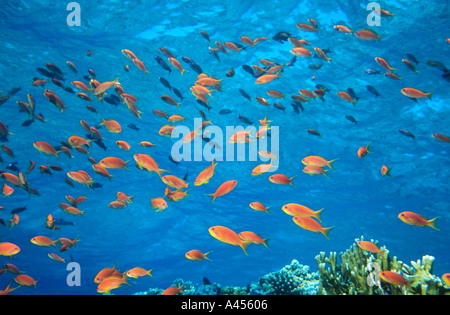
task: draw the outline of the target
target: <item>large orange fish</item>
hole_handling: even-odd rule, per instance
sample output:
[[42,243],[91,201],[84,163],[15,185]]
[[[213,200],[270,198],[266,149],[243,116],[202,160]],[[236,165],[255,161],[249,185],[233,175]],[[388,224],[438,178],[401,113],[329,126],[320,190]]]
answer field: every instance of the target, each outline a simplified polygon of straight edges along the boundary
[[269,238],[265,239],[262,238],[262,237],[255,233],[251,231],[243,231],[239,233],[238,236],[245,241],[247,241],[257,245],[262,244],[267,248],[268,248],[267,244],[270,239]]
[[281,174],[274,174],[269,177],[269,181],[273,182],[272,183],[284,185],[292,185],[294,188],[293,179],[297,176],[293,176],[292,178],[289,178],[287,175]]
[[401,275],[397,273],[388,270],[386,271],[381,271],[379,275],[381,279],[391,284],[399,286],[405,286],[409,287],[410,285],[409,281],[404,277]]
[[168,60],[171,65],[182,73],[180,74],[182,75],[188,70],[183,69],[183,68],[181,64],[177,59],[173,57],[169,57]]
[[151,198],[151,205],[152,209],[157,209],[156,213],[164,210],[168,207],[167,203],[164,199],[164,198],[161,197]]
[[386,251],[381,249],[377,246],[377,245],[371,242],[367,241],[358,241],[357,243],[358,247],[359,247],[364,250],[367,251],[374,253],[380,254],[381,252]]
[[265,212],[269,214],[270,214],[268,210],[270,209],[270,207],[266,207],[263,203],[259,202],[253,202],[249,204],[250,207],[255,210]]
[[108,131],[112,132],[113,133],[120,133],[122,130],[121,126],[117,121],[113,120],[106,120],[102,118],[100,125],[104,125]]
[[120,158],[114,157],[107,157],[101,160],[100,160],[98,164],[106,168],[115,169],[120,169],[124,168],[127,169],[126,164],[130,161],[125,161]]
[[434,92],[429,92],[429,93],[413,88],[403,88],[401,91],[402,94],[410,98],[416,99],[428,97],[430,100]]
[[315,211],[305,206],[298,204],[294,203],[290,203],[282,206],[282,210],[287,214],[292,216],[305,217],[311,217],[316,218],[320,223],[321,221],[321,212],[325,209],[323,208],[317,211]]
[[369,29],[363,29],[365,30],[361,30],[354,33],[355,36],[361,39],[366,40],[380,40],[383,35],[378,35],[376,32]]
[[241,238],[240,238],[238,234],[232,230],[226,227],[222,226],[213,226],[208,229],[208,230],[211,235],[212,236],[221,242],[235,246],[240,246],[243,250],[246,255],[247,255],[246,249],[251,242],[249,241],[245,241]]
[[146,154],[136,154],[133,156],[139,167],[141,169],[149,170],[147,171],[151,172],[156,172],[161,178],[161,173],[163,172],[167,172],[166,170],[160,169],[158,164],[150,155]]
[[58,159],[58,153],[62,151],[56,151],[53,146],[46,142],[42,141],[35,141],[37,142],[33,142],[33,146],[40,152],[42,152],[48,155],[53,155],[57,157]]
[[153,269],[147,270],[143,268],[139,267],[135,267],[125,272],[125,275],[128,277],[137,279],[135,278],[137,278],[145,276],[149,276],[153,278],[153,275],[150,273],[154,270]]
[[161,177],[162,181],[170,187],[176,189],[188,188],[188,183],[187,183],[182,179],[181,179],[174,175],[166,175]]
[[183,288],[184,284],[183,283],[180,287],[176,286],[171,286],[164,290],[161,294],[162,295],[173,295],[184,294]]
[[56,241],[51,240],[49,237],[43,236],[35,236],[29,241],[32,243],[39,246],[50,247],[48,246],[53,246],[56,248]]
[[212,160],[212,164],[207,167],[202,171],[201,171],[197,177],[194,182],[194,186],[199,186],[208,183],[209,181],[215,173],[215,168],[217,164],[218,163],[213,161],[215,160]]
[[229,193],[230,192],[235,188],[238,183],[238,181],[234,180],[229,180],[220,185],[217,189],[213,194],[206,194],[213,197],[211,203],[215,201],[215,199]]
[[21,286],[32,286],[35,288],[36,288],[37,280],[34,279],[30,276],[23,274],[19,274],[21,275],[17,275],[14,279],[15,282]]
[[328,239],[329,239],[328,234],[330,230],[334,228],[334,227],[325,228],[319,223],[313,219],[309,217],[303,217],[295,216],[294,218],[293,216],[293,221],[298,225],[304,229],[310,231],[317,233],[321,233]]
[[398,216],[399,219],[405,223],[411,225],[422,227],[428,226],[434,229],[439,230],[436,226],[435,223],[438,218],[439,220],[439,216],[433,219],[427,219],[421,215],[418,214],[413,212],[405,211],[406,212],[401,212]]
[[109,276],[111,277],[106,278],[100,282],[97,288],[97,292],[100,293],[109,294],[111,290],[116,289],[122,286],[122,284],[125,284],[129,286],[130,285],[126,282],[127,278],[125,277]]
[[102,83],[96,87],[94,91],[94,95],[98,96],[99,95],[105,93],[107,90],[115,85],[120,85],[120,83],[118,80],[119,78],[114,79],[116,80],[111,81],[107,81]]
[[4,242],[0,243],[0,255],[3,256],[11,257],[19,253],[20,251],[20,247],[15,244],[8,242]]

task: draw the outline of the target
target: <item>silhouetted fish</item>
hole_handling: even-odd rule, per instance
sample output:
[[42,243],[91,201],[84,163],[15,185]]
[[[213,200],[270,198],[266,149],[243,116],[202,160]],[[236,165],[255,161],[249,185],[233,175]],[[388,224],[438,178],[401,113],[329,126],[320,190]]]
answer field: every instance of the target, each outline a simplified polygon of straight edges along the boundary
[[289,32],[281,31],[272,37],[272,39],[281,43],[288,40],[289,37],[291,37],[291,34]]
[[16,166],[17,162],[14,162],[10,164],[5,168],[10,170],[13,171],[18,172],[20,169]]
[[252,122],[246,117],[242,115],[238,115],[238,118],[243,122],[247,124],[251,124],[250,125],[254,123]]
[[172,90],[172,88],[168,80],[164,79],[166,78],[159,77],[159,80],[164,86],[170,90]]
[[242,67],[244,70],[245,71],[253,76],[255,75],[253,68],[247,65],[243,65]]
[[157,56],[155,56],[155,59],[157,62],[163,69],[168,71],[169,73],[169,74],[173,71],[161,57]]
[[131,124],[127,124],[127,127],[133,130],[138,131],[139,131],[139,129],[135,124],[129,123]]
[[376,89],[372,86],[371,85],[367,85],[366,87],[368,90],[370,92],[376,96],[377,98],[380,95]]
[[353,97],[351,98],[358,100],[360,99],[352,88],[347,88],[348,93]]
[[402,129],[399,130],[400,134],[401,134],[408,137],[415,139],[416,138],[415,135],[413,135],[410,131]]
[[212,284],[209,279],[208,279],[205,277],[203,277],[203,284],[206,285],[211,285]]
[[27,208],[25,205],[24,207],[20,207],[12,210],[10,213],[11,214],[17,214],[22,212],[26,210]]
[[244,90],[240,89],[239,88],[239,92],[242,93],[240,94],[246,98],[250,101],[252,100],[251,98]]
[[419,62],[415,56],[411,54],[406,54],[407,57],[411,60],[417,64],[419,63]]
[[345,118],[349,120],[351,122],[356,124],[357,122],[357,121],[353,116],[349,115],[345,115]]
[[218,113],[222,115],[228,114],[232,112],[230,109],[223,109]]
[[179,100],[183,100],[184,98],[181,93],[177,88],[172,88],[172,90],[177,97],[181,99]]
[[203,71],[201,67],[196,63],[193,62],[189,64],[192,69],[197,73],[199,74],[203,73]]
[[70,225],[74,226],[74,223],[71,221],[67,221],[63,219],[59,218],[55,219],[55,225]]

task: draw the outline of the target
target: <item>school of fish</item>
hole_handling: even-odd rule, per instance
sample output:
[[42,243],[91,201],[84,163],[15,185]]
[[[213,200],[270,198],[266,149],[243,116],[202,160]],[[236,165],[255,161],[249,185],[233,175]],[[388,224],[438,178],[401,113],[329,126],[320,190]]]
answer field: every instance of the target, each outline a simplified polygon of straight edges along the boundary
[[[208,127],[232,111],[224,109],[215,114],[214,93],[225,93],[232,88],[236,69],[230,66],[228,73],[205,73],[190,57],[174,55],[168,47],[158,47],[158,56],[135,54],[133,47],[124,47],[116,52],[122,68],[115,77],[107,78],[91,69],[83,74],[77,67],[77,55],[66,61],[65,69],[51,62],[38,66],[38,73],[26,89],[26,98],[15,101],[21,114],[25,112],[27,119],[21,126],[35,128],[39,140],[31,142],[24,138],[20,142],[30,153],[26,156],[16,156],[7,141],[20,135],[20,130],[9,130],[10,121],[19,118],[1,115],[4,108],[13,106],[13,96],[18,91],[12,91],[0,96],[1,177],[3,198],[11,199],[24,192],[31,198],[39,197],[39,188],[28,179],[39,171],[41,178],[56,172],[66,173],[65,183],[71,188],[78,186],[88,190],[102,187],[102,180],[118,182],[127,177],[131,171],[138,171],[143,181],[148,176],[158,177],[165,186],[165,190],[152,192],[153,197],[149,199],[149,208],[156,212],[169,211],[173,202],[185,203],[189,208],[189,191],[200,190],[213,203],[239,191],[239,178],[231,178],[217,186],[210,183],[216,172],[221,172],[221,161],[215,160],[197,175],[182,178],[160,167],[161,159],[155,158],[157,151],[169,156],[172,142],[167,141],[167,147],[159,147],[151,142],[153,137],[169,137],[176,126],[194,118],[183,115],[182,107],[199,103],[202,124],[183,137],[183,143],[190,143],[198,136],[209,144]],[[253,39],[248,36],[249,30],[244,30],[241,38],[212,39],[206,30],[198,30],[198,37],[190,40],[199,42],[199,53],[209,54],[212,62],[226,63],[228,54],[253,54],[262,46],[275,46],[291,54],[290,58],[282,62],[271,60],[270,55],[251,66],[243,65],[243,69],[252,79],[252,84],[265,88],[267,95],[250,96],[242,89],[238,90],[255,108],[256,116],[251,118],[239,116],[240,121],[251,125],[253,120],[259,120],[257,135],[253,135],[247,130],[236,132],[226,142],[244,145],[269,135],[272,125],[283,126],[283,121],[271,121],[270,110],[285,111],[286,107],[279,102],[291,102],[294,112],[304,111],[307,105],[316,106],[325,101],[330,92],[323,84],[317,84],[315,89],[306,89],[299,83],[298,92],[290,94],[272,89],[269,84],[276,80],[287,80],[299,59],[319,59],[320,63],[309,64],[309,69],[316,70],[333,66],[340,55],[301,38],[304,32],[316,33],[320,38],[320,21],[310,18],[295,25],[298,31],[295,35],[282,31],[276,34],[263,34]],[[283,185],[296,189],[303,173],[313,176],[331,177],[338,172],[339,156],[298,156],[298,165],[292,165],[292,174],[272,173],[277,155],[269,151],[258,151],[259,156],[267,161],[255,166],[252,171],[241,177],[267,176],[267,185]],[[276,211],[282,211],[292,218],[293,223],[306,232],[318,233],[331,240],[334,226],[322,225],[322,220],[328,213],[323,209],[311,209],[299,199],[296,203],[290,202],[277,209],[258,200],[241,206],[269,215]],[[31,244],[49,249],[48,258],[57,263],[69,262],[60,255],[74,246],[83,246],[83,235],[67,237],[64,233],[64,220],[56,220],[52,214],[41,218],[41,233],[30,239]],[[0,239],[0,255],[10,259],[1,266],[0,275],[10,273],[14,279],[4,288],[0,288],[0,294],[4,295],[24,287],[33,287],[39,291],[39,281],[34,278],[32,269],[24,273],[9,260],[17,255],[27,255],[21,251],[22,244],[10,243],[7,236]],[[153,266],[133,266],[120,272],[112,261],[111,266],[98,266],[98,273],[93,280],[99,293],[110,293],[124,285],[131,286],[130,278],[152,277]],[[250,255],[247,247],[258,245],[268,246],[270,235],[261,236],[252,231],[241,231],[221,225],[217,223],[205,232],[222,245],[240,247],[245,255]],[[409,53],[402,61],[380,56],[372,56],[373,61],[365,72],[368,76],[384,73],[388,80],[401,80],[405,77],[418,75],[417,59]],[[167,71],[167,77],[158,79],[174,96],[161,89],[160,100],[152,101],[152,109],[147,104],[144,96],[134,95],[121,73],[133,74],[145,80],[152,75],[152,68],[160,66]],[[71,111],[86,112],[86,119],[70,123],[79,125],[79,132],[67,138],[59,137],[59,143],[49,140],[45,132],[46,112],[51,110],[49,103],[55,106],[63,122],[68,125]],[[66,194],[65,200],[55,200],[49,207],[58,206],[63,212],[60,216],[69,220],[71,216],[95,216],[95,211],[86,210],[89,200],[84,196]],[[147,138],[140,134],[139,147],[130,145],[129,139],[118,139],[125,126],[137,130],[140,123],[149,120],[150,116],[160,119],[160,125],[154,127],[155,133]],[[349,40],[374,41],[386,46],[383,36],[370,29],[351,30],[347,25],[334,25],[335,35]],[[413,211],[402,211],[397,218],[406,224],[438,230],[437,218],[427,218]],[[124,185],[123,191],[118,191],[116,200],[104,200],[104,206],[121,211],[133,204],[134,192]],[[397,92],[417,103],[439,94],[439,90],[426,92],[419,86],[405,86]],[[194,263],[214,263],[214,252],[209,248],[193,248],[183,255]],[[0,199],[0,224],[11,233],[20,222],[20,209],[9,218]],[[358,110],[358,97],[352,89],[343,89],[335,93],[343,103],[335,106],[352,106],[348,109]],[[353,144],[354,152],[348,152],[362,159],[376,158],[377,153],[369,143]],[[400,286],[408,286],[408,281],[402,275],[389,271],[381,271],[380,276],[383,281]],[[176,75],[182,76],[192,95],[184,96],[170,84],[170,77]],[[120,121],[108,118],[107,111],[101,109],[108,105],[110,111],[122,107],[130,112]],[[127,161],[106,151],[105,143],[110,143],[129,154]],[[357,246],[369,252],[379,255],[380,249],[372,242],[362,241]],[[378,176],[396,178],[391,167],[380,162]],[[450,144],[450,136],[435,132],[429,135],[430,140]],[[79,167],[67,169],[57,165],[69,159],[80,160]],[[37,165],[32,158],[36,151],[47,157],[48,165]],[[170,286],[161,294],[170,295],[183,294],[183,287]],[[314,128],[296,131],[306,132],[312,137],[327,137]],[[21,170],[14,166],[19,159],[28,163],[28,170]],[[395,14],[381,9],[379,15],[388,19]],[[441,280],[450,287],[450,274],[443,274]],[[410,131],[401,129],[400,134],[415,139]],[[429,60],[426,65],[441,68],[439,62]],[[374,87],[368,85],[367,89],[378,97],[379,93]],[[357,125],[357,119],[347,114],[346,119]],[[86,58],[95,57],[95,51],[88,51]],[[399,76],[397,67],[408,71]],[[449,44],[450,39],[442,39],[442,46]],[[74,105],[81,100],[85,106]]]

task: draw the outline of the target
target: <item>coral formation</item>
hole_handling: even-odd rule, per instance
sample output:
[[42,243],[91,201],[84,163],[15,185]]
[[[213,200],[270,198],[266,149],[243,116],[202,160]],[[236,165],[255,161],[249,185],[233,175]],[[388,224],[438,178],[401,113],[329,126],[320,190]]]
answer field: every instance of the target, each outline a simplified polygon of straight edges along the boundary
[[[444,287],[441,279],[432,274],[432,270],[434,261],[434,257],[426,255],[416,262],[411,262],[412,266],[406,265],[396,257],[391,257],[388,250],[382,246],[379,253],[373,253],[362,249],[356,244],[360,241],[364,240],[361,235],[361,239],[356,239],[354,244],[344,252],[340,254],[342,262],[339,266],[336,252],[332,252],[328,258],[323,251],[316,256],[320,277],[320,283],[319,294],[335,295],[339,294],[358,295],[420,295],[435,295],[450,294],[450,290]],[[391,271],[402,275],[407,281],[407,285],[402,286],[386,282],[380,278],[380,271]],[[377,245],[378,241],[370,241]]]

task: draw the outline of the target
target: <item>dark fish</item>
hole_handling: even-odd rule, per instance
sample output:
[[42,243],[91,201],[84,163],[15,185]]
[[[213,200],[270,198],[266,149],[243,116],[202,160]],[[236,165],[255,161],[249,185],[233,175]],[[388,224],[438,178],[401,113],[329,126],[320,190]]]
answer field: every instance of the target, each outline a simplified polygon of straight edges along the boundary
[[10,212],[12,214],[17,214],[22,212],[26,210],[27,208],[27,206],[23,206],[25,207],[20,207],[15,209]]
[[118,104],[122,101],[121,100],[117,95],[111,94],[110,97],[115,103],[116,101],[116,104]]
[[446,72],[442,75],[443,78],[450,82],[450,71],[448,71]]
[[184,98],[181,93],[177,88],[172,88],[172,90],[176,96],[180,98],[180,100],[183,100]]
[[0,98],[0,106],[4,104],[9,98],[10,97],[8,94],[7,96],[1,97]]
[[313,135],[317,136],[321,136],[321,135],[317,130],[313,129],[307,129],[307,132]]
[[72,187],[74,187],[74,185],[72,181],[66,178],[65,181],[65,183]]
[[206,285],[211,285],[212,284],[209,279],[208,279],[205,277],[203,277],[203,284]]
[[299,109],[301,109],[302,113],[304,111],[304,107],[303,107],[302,103],[298,102],[294,102],[293,105],[293,107],[295,103],[295,106]]
[[60,75],[63,75],[62,71],[54,64],[52,63],[47,63],[46,62],[45,67],[53,73],[56,73]]
[[238,115],[238,118],[243,122],[247,124],[251,124],[250,125],[254,123],[252,122],[246,117],[242,115]]
[[367,85],[366,87],[368,90],[370,92],[376,96],[377,98],[380,95],[376,89],[372,86],[371,85]]
[[107,96],[102,98],[104,99],[103,100],[112,105],[117,106],[118,104],[118,103],[114,101],[111,97]]
[[127,124],[127,127],[133,130],[138,131],[139,131],[139,129],[135,124],[129,123],[131,124]]
[[320,64],[318,65],[309,65],[308,67],[313,70],[319,70],[322,66],[324,64]]
[[273,102],[274,107],[280,110],[286,111],[285,110],[284,106],[280,103],[279,102],[275,102],[274,104]]
[[439,61],[428,60],[426,63],[430,66],[433,67],[437,68],[442,71],[447,72],[449,71],[443,63]]
[[289,32],[281,31],[272,37],[272,39],[281,43],[288,40],[289,37],[291,37],[291,34]]
[[416,138],[415,135],[413,135],[410,131],[402,129],[399,130],[400,134],[401,134],[405,136],[410,137],[414,139]]
[[353,97],[351,98],[358,100],[360,99],[352,88],[347,88],[348,93]]
[[49,70],[43,69],[45,68],[38,67],[36,70],[41,74],[47,77],[51,78],[53,77],[53,73],[48,71]]
[[255,75],[253,68],[247,65],[243,65],[242,67],[244,70],[245,71],[253,76]]
[[170,90],[172,90],[172,88],[169,82],[165,78],[159,77],[159,81],[167,88]]
[[203,73],[203,72],[200,66],[196,63],[193,62],[189,64],[192,69],[199,74]]
[[209,112],[212,107],[205,102],[199,99],[196,99],[197,103],[198,103],[202,106],[208,109]]
[[63,89],[65,91],[72,94],[75,94],[75,91],[69,86],[64,86]]
[[216,48],[209,47],[209,50],[212,55],[213,53],[213,55],[216,59],[219,63],[220,62],[220,58],[218,54],[219,50],[220,49]]
[[169,74],[173,71],[161,57],[157,56],[155,56],[155,59],[157,62],[163,69],[168,71],[169,73]]
[[379,74],[381,73],[379,70],[367,69],[366,68],[365,73],[370,75]]
[[183,56],[181,59],[185,62],[189,64],[194,63],[194,61],[189,57]]
[[186,173],[183,178],[184,181],[187,181],[188,177],[188,171],[187,169]]
[[6,226],[5,222],[0,216],[0,224],[4,226]]
[[295,112],[298,114],[300,113],[300,111],[297,103],[293,103],[291,104]]
[[55,224],[58,225],[72,225],[73,227],[74,223],[71,221],[67,221],[63,219],[59,218],[58,218],[56,219],[55,220]]
[[103,187],[103,185],[97,182],[93,182],[95,183],[92,183],[90,187],[94,189],[98,189]]
[[203,119],[204,120],[206,121],[207,120],[206,115],[202,110],[199,110],[199,112]]
[[19,87],[15,88],[13,88],[9,90],[8,95],[12,96],[13,95],[14,95],[22,89]]
[[251,98],[244,90],[240,89],[239,88],[239,92],[242,93],[240,94],[246,98],[250,101],[252,100]]
[[315,87],[318,89],[323,90],[327,92],[331,91],[325,86],[321,84],[317,84]]
[[232,112],[230,109],[223,109],[218,113],[222,115],[228,114]]
[[5,168],[10,170],[13,171],[18,172],[20,169],[16,167],[17,162],[14,162],[10,164]]
[[296,61],[296,56],[295,56],[285,65],[288,66],[294,66],[294,65]]
[[356,124],[357,122],[357,121],[353,116],[349,115],[345,115],[345,118],[349,120],[351,122]]
[[407,57],[417,64],[419,63],[419,62],[415,56],[411,54],[406,54]]

